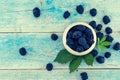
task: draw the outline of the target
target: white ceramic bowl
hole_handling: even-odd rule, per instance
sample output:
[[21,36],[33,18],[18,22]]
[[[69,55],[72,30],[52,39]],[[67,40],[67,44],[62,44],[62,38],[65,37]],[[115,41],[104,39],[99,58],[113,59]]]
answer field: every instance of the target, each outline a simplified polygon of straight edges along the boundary
[[[96,45],[96,33],[94,29],[88,24],[84,22],[79,22],[75,23],[71,25],[66,28],[63,34],[63,44],[67,51],[74,55],[78,56],[82,56],[87,54],[91,52],[94,48]],[[90,28],[93,34],[94,42],[89,49],[82,52],[78,52],[70,48],[66,43],[66,39],[68,31],[73,27],[77,25],[84,25],[84,26],[89,28],[89,30]]]

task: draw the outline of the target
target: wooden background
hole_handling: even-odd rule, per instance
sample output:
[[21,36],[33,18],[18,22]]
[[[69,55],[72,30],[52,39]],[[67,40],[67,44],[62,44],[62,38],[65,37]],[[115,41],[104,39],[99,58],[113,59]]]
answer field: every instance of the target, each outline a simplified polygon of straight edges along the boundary
[[[111,35],[115,38],[113,43],[120,41],[120,0],[1,0],[0,3],[0,80],[81,80],[80,75],[80,73],[85,71],[87,72],[89,76],[89,80],[120,80],[120,51],[116,51],[112,50],[112,48],[108,50],[113,54],[111,58],[106,60],[104,64],[98,64],[96,61],[93,67],[88,66],[83,62],[82,64],[77,71],[71,74],[69,74],[68,64],[63,65],[56,63],[53,62],[56,56],[59,51],[60,50],[64,48],[62,42],[62,34],[65,28],[72,23],[82,21],[89,22],[92,20],[96,20],[98,25],[98,23],[102,23],[104,27],[103,29],[104,31],[105,27],[110,26],[113,30],[113,34]],[[83,15],[78,15],[75,9],[78,4],[84,5],[85,11]],[[32,11],[34,7],[39,7],[41,10],[41,15],[39,18],[35,18],[32,13]],[[102,17],[105,15],[109,15],[111,19],[111,23],[107,25],[104,25],[102,21]],[[91,8],[95,8],[99,11],[98,12],[97,16],[94,18],[89,15],[89,11]],[[19,48],[22,48],[20,47],[25,47],[29,53],[25,56],[21,56],[19,53]],[[49,72],[45,69],[47,63],[49,63],[49,62],[53,63],[54,67],[53,71]],[[71,12],[71,16],[66,20],[62,17],[63,13],[67,10]],[[50,37],[52,33],[54,33],[58,34],[59,38],[57,41],[52,41]],[[99,55],[103,55],[102,51]]]

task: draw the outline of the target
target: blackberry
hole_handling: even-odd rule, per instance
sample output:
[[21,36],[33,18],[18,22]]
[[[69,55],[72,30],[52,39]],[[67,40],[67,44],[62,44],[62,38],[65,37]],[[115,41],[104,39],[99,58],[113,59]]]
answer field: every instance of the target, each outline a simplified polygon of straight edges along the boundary
[[111,20],[110,19],[106,14],[103,18],[103,20],[104,24],[108,24]]
[[117,42],[113,45],[113,49],[116,50],[120,50],[120,43],[118,42]]
[[98,11],[94,8],[90,10],[90,15],[94,17],[95,15],[96,17],[97,12]]
[[105,52],[104,56],[106,57],[104,58],[107,58],[111,57],[111,53],[109,52]]
[[19,53],[23,56],[25,56],[27,52],[25,48],[23,47],[19,49]]
[[95,30],[97,26],[96,27],[96,22],[94,21],[92,21],[88,24],[91,25]]
[[111,42],[114,40],[113,37],[112,37],[109,35],[106,36],[106,41]]
[[70,12],[69,11],[65,11],[63,15],[63,16],[66,20],[70,15]]
[[105,62],[105,58],[102,56],[97,56],[96,59],[97,62],[101,64]]
[[83,14],[84,10],[84,9],[82,5],[78,5],[76,8],[76,10],[79,14]]
[[97,37],[101,39],[104,35],[103,33],[99,32],[96,33]]
[[51,37],[52,40],[56,41],[58,38],[57,34],[52,34]]
[[96,28],[97,31],[100,31],[102,29],[102,25],[100,24],[98,24]]
[[53,64],[51,63],[49,63],[46,65],[46,69],[49,71],[51,71],[53,68]]
[[112,29],[110,27],[106,27],[105,31],[106,31],[107,34],[111,34],[112,33]]
[[85,72],[81,72],[83,73],[80,73],[82,80],[84,80],[88,79],[88,74]]
[[37,7],[36,6],[33,10],[33,13],[34,17],[39,17],[41,13],[41,10]]
[[90,52],[94,58],[95,57],[98,55],[98,51],[97,50],[93,50]]

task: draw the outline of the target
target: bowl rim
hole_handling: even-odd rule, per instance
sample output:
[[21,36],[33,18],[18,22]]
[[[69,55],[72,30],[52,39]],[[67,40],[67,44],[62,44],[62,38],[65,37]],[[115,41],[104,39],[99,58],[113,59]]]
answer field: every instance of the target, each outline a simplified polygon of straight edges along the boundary
[[[67,51],[74,55],[78,56],[82,56],[88,54],[95,48],[97,40],[96,33],[94,29],[91,27],[93,26],[91,26],[85,22],[78,22],[74,23],[68,26],[63,33],[63,36],[62,41],[64,46]],[[89,49],[86,50],[82,52],[79,52],[75,51],[69,47],[66,43],[66,39],[68,31],[72,28],[76,26],[77,25],[82,25],[89,28],[89,30],[90,28],[93,34],[94,42]]]

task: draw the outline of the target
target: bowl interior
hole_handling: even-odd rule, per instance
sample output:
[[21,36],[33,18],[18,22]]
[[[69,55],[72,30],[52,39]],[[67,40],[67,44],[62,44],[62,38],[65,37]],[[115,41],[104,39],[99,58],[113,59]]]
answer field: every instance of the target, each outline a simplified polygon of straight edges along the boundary
[[[75,23],[71,25],[66,28],[63,34],[63,44],[67,51],[74,55],[78,56],[82,56],[87,54],[91,52],[94,48],[96,44],[96,33],[94,29],[88,24],[84,22],[79,22]],[[66,39],[68,31],[75,26],[77,25],[82,25],[88,28],[92,31],[93,35],[94,42],[89,49],[86,50],[82,52],[78,52],[70,48],[66,43]]]

